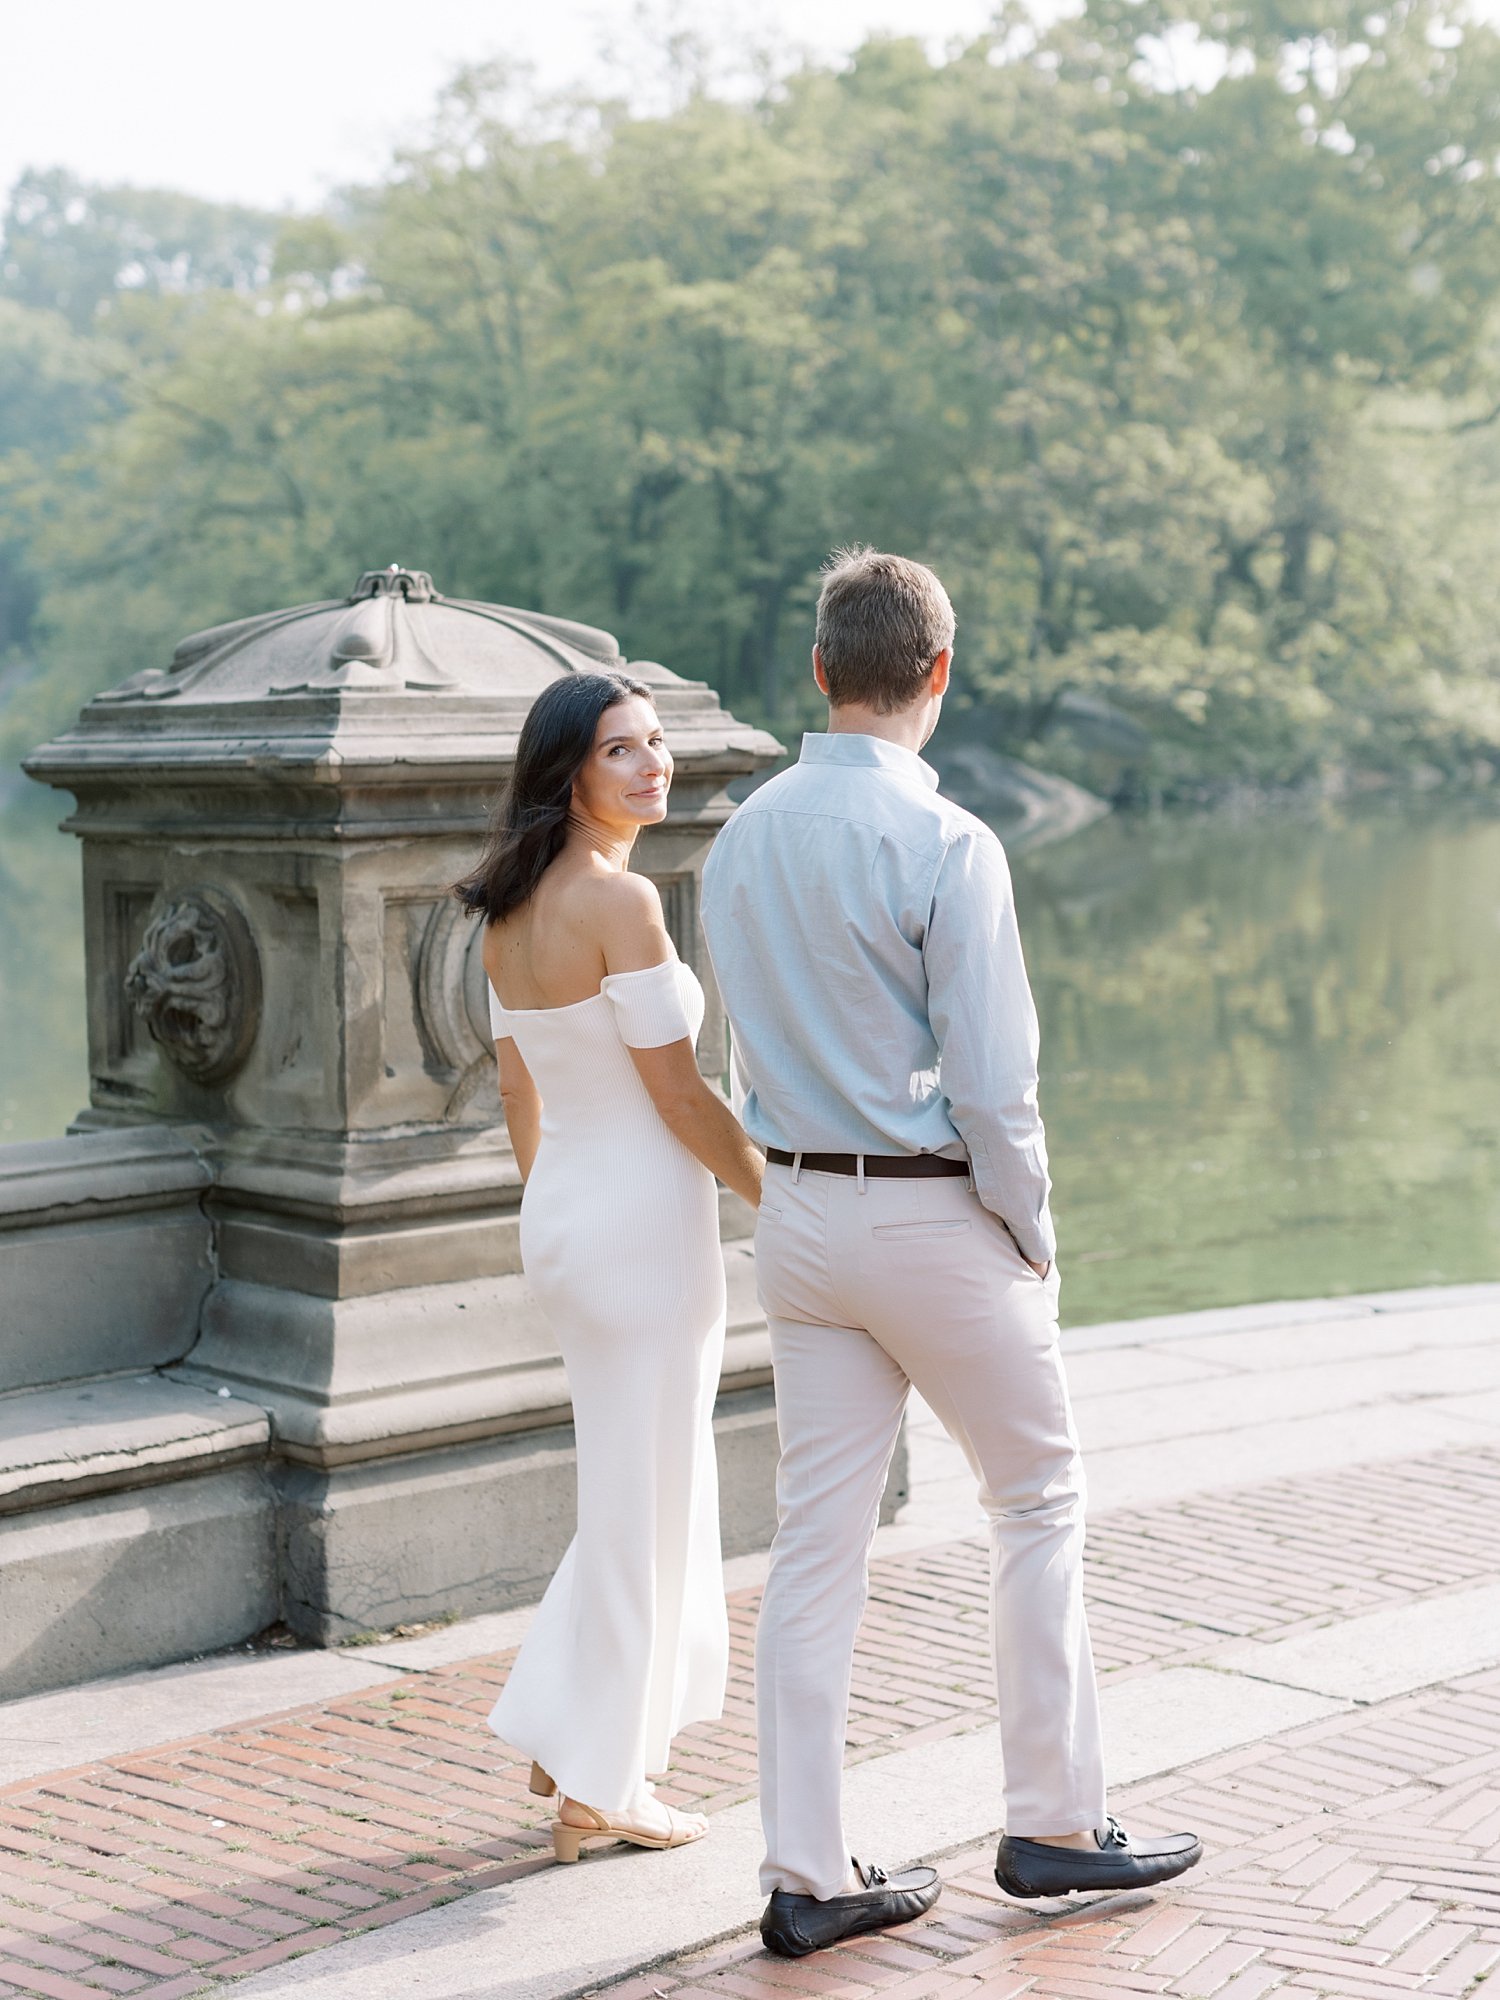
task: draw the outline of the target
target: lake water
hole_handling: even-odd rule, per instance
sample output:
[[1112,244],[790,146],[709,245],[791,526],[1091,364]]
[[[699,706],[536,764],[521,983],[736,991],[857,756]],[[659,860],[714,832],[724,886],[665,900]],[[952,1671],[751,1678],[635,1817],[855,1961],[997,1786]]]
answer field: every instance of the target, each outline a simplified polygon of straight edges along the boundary
[[1332,812],[1241,819],[1107,820],[1016,863],[1017,897],[1043,1028],[1043,1091],[1061,1244],[1064,1324],[1231,1303],[1500,1278],[1500,819],[1446,813]]
[[[1110,819],[1015,862],[1018,904],[1043,1027],[1043,1096],[1056,1188],[1066,1325],[1227,1303],[1500,1278],[1500,819],[1462,810],[1328,810],[1247,818]],[[57,1135],[86,1097],[77,849],[41,795],[0,807],[0,1140]]]

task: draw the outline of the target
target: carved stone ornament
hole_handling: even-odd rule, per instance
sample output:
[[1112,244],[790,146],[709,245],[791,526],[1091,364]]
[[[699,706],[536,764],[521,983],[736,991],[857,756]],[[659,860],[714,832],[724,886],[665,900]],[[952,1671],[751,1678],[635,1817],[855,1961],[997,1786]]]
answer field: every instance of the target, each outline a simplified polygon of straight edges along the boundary
[[392,564],[385,570],[364,571],[350,596],[350,608],[334,633],[327,656],[303,676],[272,686],[273,695],[306,692],[396,692],[408,689],[436,691],[459,688],[461,680],[439,661],[437,645],[423,616],[422,608],[440,602],[428,574]]
[[249,926],[236,904],[210,888],[178,892],[154,913],[123,983],[128,1000],[172,1064],[201,1085],[222,1082],[241,1067],[254,1040],[260,1014],[261,990],[258,956]]
[[382,570],[369,570],[362,573],[351,593],[351,601],[381,597],[398,597],[408,602],[431,602],[436,596],[430,575],[423,571],[413,571],[393,563]]
[[444,1114],[449,1122],[469,1114],[491,1121],[499,1114],[491,1096],[476,1114],[470,1114],[472,1100],[482,1085],[492,1094],[494,1054],[488,1011],[488,984],[482,957],[484,923],[465,914],[455,899],[449,896],[433,910],[421,940],[416,971],[421,1031],[437,1063],[454,1084]]

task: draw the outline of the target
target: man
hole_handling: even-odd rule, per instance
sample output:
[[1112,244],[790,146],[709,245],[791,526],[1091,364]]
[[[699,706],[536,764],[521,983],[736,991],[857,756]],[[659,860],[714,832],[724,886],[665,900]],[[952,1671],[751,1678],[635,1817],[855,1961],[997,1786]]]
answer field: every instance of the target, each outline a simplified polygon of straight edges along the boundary
[[879,1504],[911,1384],[934,1409],[973,1467],[993,1539],[992,1619],[1006,1790],[996,1880],[1018,1897],[1149,1885],[1183,1872],[1202,1854],[1193,1835],[1135,1843],[1107,1816],[1096,1689],[1082,1595],[1083,1477],[1057,1343],[1057,1285],[1046,1151],[1037,1102],[1037,1032],[1003,848],[983,823],[936,795],[937,776],[917,755],[935,728],[949,679],[955,621],[945,590],[926,567],[861,548],[830,560],[818,606],[813,675],[830,704],[828,734],[805,736],[800,761],[751,795],[718,837],[704,877],[703,923],[733,1031],[747,1130],[769,1155],[756,1238],[758,1281],[771,1332],[779,1421],[778,1526],[760,1620],[757,1658],[766,1946],[791,1957],[922,1914],[939,1894],[933,1869],[886,1872],[851,1860],[839,1809],[849,1680]]

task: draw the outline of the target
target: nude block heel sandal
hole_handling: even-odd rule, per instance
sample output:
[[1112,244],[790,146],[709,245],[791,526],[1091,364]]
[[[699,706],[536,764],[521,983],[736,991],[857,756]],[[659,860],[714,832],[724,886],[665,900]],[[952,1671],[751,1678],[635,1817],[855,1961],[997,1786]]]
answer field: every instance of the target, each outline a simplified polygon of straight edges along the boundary
[[575,1809],[588,1815],[591,1826],[576,1826],[559,1819],[553,1822],[552,1831],[555,1857],[560,1862],[577,1862],[583,1842],[600,1839],[619,1841],[654,1850],[666,1850],[689,1844],[703,1837],[707,1826],[696,1827],[683,1815],[669,1808],[669,1829],[665,1832],[647,1829],[630,1820],[615,1821],[592,1808],[570,1800]]
[[587,1808],[583,1808],[596,1823],[593,1827],[575,1826],[558,1819],[551,1825],[555,1859],[561,1863],[573,1863],[578,1861],[583,1843],[590,1838],[614,1837],[607,1818]]
[[534,1760],[531,1765],[529,1784],[530,1793],[543,1799],[552,1797],[556,1790],[555,1780]]

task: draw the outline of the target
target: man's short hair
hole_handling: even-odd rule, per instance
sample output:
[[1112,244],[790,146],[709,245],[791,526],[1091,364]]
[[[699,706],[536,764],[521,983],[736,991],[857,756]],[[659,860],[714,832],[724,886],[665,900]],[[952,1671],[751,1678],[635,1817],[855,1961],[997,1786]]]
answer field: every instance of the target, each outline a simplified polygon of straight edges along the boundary
[[944,586],[930,569],[909,559],[863,547],[836,550],[825,565],[816,616],[816,640],[833,705],[861,704],[883,714],[900,711],[916,700],[938,654],[953,643],[955,616]]

